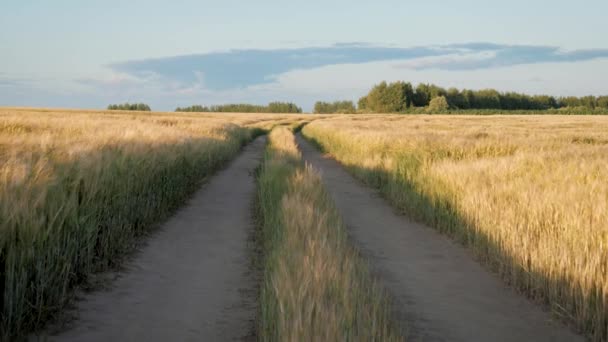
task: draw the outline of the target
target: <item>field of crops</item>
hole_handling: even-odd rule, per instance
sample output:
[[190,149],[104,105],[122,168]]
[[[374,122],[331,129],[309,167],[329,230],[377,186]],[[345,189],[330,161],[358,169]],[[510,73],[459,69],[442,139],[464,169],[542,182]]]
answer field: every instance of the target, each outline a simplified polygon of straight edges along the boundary
[[239,152],[241,146],[263,131],[277,125],[298,123],[297,116],[224,114],[220,115],[186,115],[113,112],[0,109],[0,254],[3,332],[11,337],[36,328],[55,314],[71,297],[70,289],[76,284],[83,283],[92,272],[102,270],[119,262],[123,254],[133,249],[134,237],[141,235],[180,206],[205,178]]
[[[252,224],[232,224],[255,235],[259,276],[256,300],[256,337],[261,340],[402,340],[409,324],[396,315],[392,293],[383,287],[386,283],[368,267],[376,261],[360,252],[344,222],[348,216],[338,209],[326,186],[332,179],[303,161],[301,151],[317,151],[308,144],[305,150],[293,134],[302,127],[302,135],[340,162],[353,175],[384,194],[383,208],[392,212],[391,204],[413,219],[431,226],[465,245],[486,266],[519,291],[548,308],[563,321],[573,324],[592,340],[605,341],[608,331],[608,117],[568,116],[333,115],[173,113],[13,109],[0,109],[0,283],[2,320],[0,341],[25,336],[53,320],[74,298],[74,289],[88,286],[93,274],[118,267],[146,236],[176,212],[217,170],[231,176],[224,167],[256,136],[268,133],[266,150],[260,137],[251,151],[250,170],[240,169],[239,177],[229,177],[218,190],[226,194],[225,184],[232,183],[236,195],[242,187],[229,180],[236,178],[250,182],[250,190],[239,214]],[[240,246],[211,239],[213,245],[245,249],[245,242]],[[365,201],[351,210],[368,213]],[[215,201],[227,209],[235,196],[229,200]],[[421,254],[419,260],[432,266],[434,261]],[[364,228],[375,233],[378,228],[368,223]],[[343,178],[352,178],[337,163]],[[244,207],[254,202],[255,215]],[[394,256],[389,262],[410,262]],[[150,293],[156,293],[158,284],[150,284]],[[181,246],[196,250],[200,245]]]
[[388,200],[411,217],[426,223],[455,238],[473,250],[476,256],[509,283],[536,300],[549,305],[553,312],[574,323],[592,339],[602,340],[607,337],[608,319],[608,117],[468,116],[343,116],[311,123],[303,129],[303,134],[342,163],[355,175],[366,183],[379,189]]
[[330,197],[326,193],[319,176],[313,169],[304,165],[292,132],[286,128],[277,128],[270,133],[266,155],[258,180],[258,204],[262,223],[259,236],[265,254],[260,299],[259,339],[266,341],[342,341],[359,340],[398,341],[403,339],[398,328],[391,321],[390,307],[382,290],[373,283],[365,264],[349,244],[346,231]]

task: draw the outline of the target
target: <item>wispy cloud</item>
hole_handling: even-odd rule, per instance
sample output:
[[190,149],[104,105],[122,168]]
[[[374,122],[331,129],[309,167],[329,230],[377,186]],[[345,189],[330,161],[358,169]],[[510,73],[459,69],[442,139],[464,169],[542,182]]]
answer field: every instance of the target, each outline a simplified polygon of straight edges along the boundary
[[25,83],[20,80],[10,79],[4,79],[0,78],[0,87],[20,87],[25,85]]
[[605,94],[608,90],[604,81],[608,76],[608,49],[573,50],[569,51],[549,46],[509,45],[485,43],[452,44],[405,48],[355,42],[338,44],[327,47],[287,48],[270,50],[246,49],[114,63],[87,73],[36,75],[38,74],[0,71],[0,105],[18,105],[104,108],[109,103],[129,101],[149,103],[153,108],[171,110],[176,107],[194,104],[218,104],[232,102],[266,103],[273,100],[294,101],[309,110],[316,100],[355,99],[367,92],[372,85],[380,81],[408,80],[414,83],[429,82],[451,87],[478,89],[490,87],[505,91],[570,95]]
[[366,43],[356,42],[354,43],[342,43],[327,47],[317,47],[265,50],[248,49],[161,58],[127,61],[108,65],[112,70],[118,73],[141,79],[154,75],[173,87],[187,89],[204,87],[211,90],[224,90],[242,88],[274,82],[279,75],[296,70],[308,70],[331,65],[358,64],[386,61],[401,61],[394,67],[419,70],[434,69],[449,71],[486,69],[527,64],[585,61],[600,58],[608,58],[608,49],[563,51],[558,47],[549,46],[507,45],[481,42],[435,46],[425,46],[405,48],[380,46]]
[[203,79],[207,88],[215,90],[221,90],[246,87],[266,83],[270,83],[279,75],[293,70],[310,69],[331,65],[362,63],[387,60],[409,59],[444,54],[438,49],[431,47],[397,48],[364,46],[360,43],[353,44],[341,44],[330,47],[265,50],[236,50],[196,55],[192,55],[122,62],[109,65],[112,70],[136,76],[152,72],[165,79],[177,81],[181,83],[186,87]]
[[34,82],[35,81],[29,78],[11,77],[4,73],[0,73],[0,87],[26,87],[31,86]]

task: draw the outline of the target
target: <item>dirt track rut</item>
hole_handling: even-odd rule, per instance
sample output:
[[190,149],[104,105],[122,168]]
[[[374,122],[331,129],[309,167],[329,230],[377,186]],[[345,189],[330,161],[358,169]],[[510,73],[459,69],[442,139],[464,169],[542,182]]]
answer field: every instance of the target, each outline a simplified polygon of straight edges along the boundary
[[336,204],[355,244],[368,259],[373,273],[386,288],[394,300],[394,309],[397,317],[407,329],[408,341],[584,341],[561,323],[551,320],[551,315],[505,286],[498,277],[488,272],[479,265],[462,246],[456,244],[430,228],[413,222],[398,214],[374,191],[364,186],[350,176],[338,162],[322,155],[299,135],[298,141],[305,160],[321,172],[326,187]]
[[266,137],[260,137],[245,148],[239,156],[204,185],[187,204],[150,237],[145,246],[129,263],[109,290],[92,293],[77,304],[79,317],[72,328],[56,336],[48,337],[52,341],[224,341],[250,339],[253,331],[256,308],[255,278],[251,269],[251,251],[248,242],[253,229],[251,205],[255,194],[254,170],[261,160]]

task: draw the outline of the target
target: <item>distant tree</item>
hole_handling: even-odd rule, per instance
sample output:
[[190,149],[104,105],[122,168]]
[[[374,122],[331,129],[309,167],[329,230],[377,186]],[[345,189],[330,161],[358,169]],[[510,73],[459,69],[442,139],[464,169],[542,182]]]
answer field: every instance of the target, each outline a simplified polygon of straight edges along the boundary
[[366,109],[379,113],[394,113],[403,111],[412,104],[413,96],[413,91],[410,83],[400,82],[396,82],[389,84],[382,82],[381,83],[373,87],[366,97]]
[[377,111],[379,107],[383,104],[384,100],[383,97],[386,92],[388,84],[384,81],[373,87],[366,97],[367,99],[367,108],[371,110]]
[[358,104],[357,105],[359,110],[366,110],[367,108],[367,103],[368,101],[367,96],[363,96],[358,100]]
[[[412,102],[413,106],[419,107],[423,107],[428,106],[430,102],[433,98],[441,96],[448,97],[448,92],[443,88],[433,84],[429,84],[419,83],[415,89],[412,95]],[[451,95],[457,96],[458,94],[454,93]],[[464,99],[462,102],[464,103]]]
[[179,107],[174,111],[179,112],[204,112],[227,113],[301,113],[302,109],[293,103],[281,102],[270,102],[267,106],[247,104],[229,104],[210,106],[195,105],[182,108]]
[[608,109],[608,96],[601,96],[596,99],[596,107],[599,108]]
[[[388,84],[384,81],[373,87],[367,96],[367,108],[373,111],[380,112],[386,112],[388,107],[392,105],[391,110],[396,106],[394,103],[388,104],[389,99],[387,99],[385,94],[387,93]],[[400,103],[400,99],[396,99],[397,105]]]
[[443,96],[445,97],[447,95],[447,91],[443,88],[439,86],[432,84],[428,86],[429,96],[429,100],[431,100],[436,97]]
[[529,107],[535,107],[533,108],[524,108],[527,109],[536,109],[543,110],[547,109],[556,108],[558,107],[557,101],[554,97],[545,95],[537,95],[532,97],[531,101],[533,105]]
[[280,102],[272,102],[268,104],[267,108],[267,112],[270,113],[302,113],[302,109],[296,105],[292,103]]
[[440,96],[436,97],[431,100],[427,109],[430,112],[439,112],[447,110],[450,108],[448,101],[445,96]]
[[475,92],[475,107],[471,108],[490,109],[501,109],[500,96],[499,92],[493,89],[486,89]]
[[446,96],[445,96],[450,105],[456,108],[461,109],[467,109],[469,108],[469,104],[467,98],[458,89],[454,88],[450,88],[447,92]]
[[581,105],[588,108],[595,108],[596,106],[596,100],[595,96],[586,96],[580,98],[580,105]]
[[414,90],[412,84],[408,82],[397,82],[397,83],[401,89],[401,90],[405,96],[405,104],[407,108],[414,106]]
[[331,105],[327,102],[317,101],[314,105],[313,112],[316,114],[324,114],[329,112],[330,110],[329,106]]
[[349,114],[356,113],[356,108],[355,104],[351,101],[339,101],[334,104],[337,108],[337,109],[336,113],[345,114]]
[[428,105],[430,100],[431,93],[430,92],[430,86],[427,84],[423,84],[421,83],[416,87],[413,98],[413,105],[417,107],[424,107]]
[[503,93],[499,94],[499,101],[502,109],[506,108],[510,109],[515,108],[520,105],[520,100],[519,94],[511,92],[507,93]]
[[560,105],[560,107],[575,107],[582,106],[582,104],[579,98],[578,97],[570,96],[568,97],[563,97],[558,100]]
[[336,101],[331,103],[327,102],[317,101],[314,106],[314,113],[319,114],[336,114],[334,113],[343,114],[347,114],[356,113],[356,109],[354,103],[351,101]]
[[[608,96],[561,97],[557,98],[547,95],[530,95],[513,92],[500,92],[494,89],[470,90],[465,89],[461,91],[456,88],[445,89],[433,84],[419,83],[414,90],[409,82],[394,82],[389,84],[384,81],[374,86],[366,96],[359,99],[358,106],[360,111],[383,113],[407,112],[410,107],[427,107],[433,99],[444,97],[435,103],[442,103],[446,99],[449,109],[469,109],[489,111],[494,110],[551,110],[562,109],[558,113],[590,113],[590,109],[596,113],[608,108]],[[319,103],[316,112],[322,112],[331,111],[331,104]]]
[[107,107],[108,110],[117,110],[136,111],[151,111],[151,109],[147,104],[141,103],[126,103],[122,104],[112,104]]
[[143,103],[138,103],[136,106],[136,110],[141,111],[149,111],[152,109],[149,106]]
[[179,112],[209,112],[209,109],[210,108],[199,105],[195,105],[191,106],[182,108],[179,107],[174,111]]
[[471,90],[463,90],[462,93],[465,100],[468,104],[469,108],[477,108],[476,105],[477,105],[475,96],[475,92]]

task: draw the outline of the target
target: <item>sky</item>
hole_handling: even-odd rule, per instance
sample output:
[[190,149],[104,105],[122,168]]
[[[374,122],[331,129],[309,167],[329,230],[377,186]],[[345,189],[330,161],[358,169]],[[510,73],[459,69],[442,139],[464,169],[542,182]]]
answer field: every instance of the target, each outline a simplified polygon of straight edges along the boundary
[[155,110],[169,110],[194,104],[208,105],[237,102],[262,104],[272,101],[292,101],[309,111],[317,100],[356,100],[380,81],[432,82],[447,87],[478,89],[484,88],[559,96],[608,94],[608,22],[608,0],[582,0],[578,2],[558,0],[495,0],[357,1],[328,0],[286,1],[271,0],[243,1],[73,0],[3,0],[0,4],[0,106],[32,106],[78,108],[105,108],[109,103],[146,102]]

